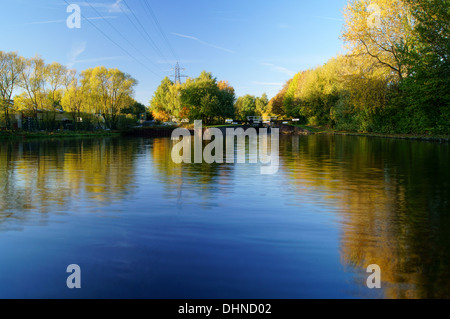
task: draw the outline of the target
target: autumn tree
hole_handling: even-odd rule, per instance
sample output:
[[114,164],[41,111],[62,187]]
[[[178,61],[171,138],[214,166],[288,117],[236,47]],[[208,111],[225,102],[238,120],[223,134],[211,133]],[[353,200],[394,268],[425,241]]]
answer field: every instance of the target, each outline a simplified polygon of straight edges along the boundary
[[61,102],[63,108],[67,111],[71,113],[73,120],[75,124],[75,129],[78,129],[79,123],[78,119],[82,117],[81,113],[83,109],[83,104],[85,101],[80,81],[75,70],[72,70],[68,72],[66,80],[64,84],[65,88],[65,92]]
[[268,111],[270,115],[281,117],[285,116],[284,102],[284,98],[288,89],[289,85],[292,80],[289,80],[283,87],[281,91],[274,97],[270,100],[268,108]]
[[60,107],[60,101],[57,97],[57,93],[67,82],[68,72],[68,68],[56,62],[54,62],[51,64],[46,66],[45,72],[45,76],[46,80],[49,90],[49,94],[52,106],[54,109]]
[[85,70],[82,74],[82,83],[84,88],[85,94],[90,95],[91,103],[93,102],[97,104],[96,111],[99,111],[104,116],[107,126],[114,129],[117,128],[118,122],[118,118],[122,109],[126,107],[125,102],[127,97],[132,96],[134,92],[134,87],[137,83],[137,81],[129,75],[117,69],[108,69],[104,67],[95,67],[97,68]]
[[82,71],[79,78],[81,89],[81,93],[83,97],[83,111],[87,113],[100,115],[102,113],[101,109],[102,109],[101,105],[100,96],[97,86],[95,84],[91,84],[94,69],[90,68]]
[[224,120],[227,118],[233,118],[235,114],[235,110],[234,105],[236,98],[235,93],[235,89],[230,85],[228,81],[219,81],[218,84],[219,94],[219,99],[221,107],[220,114],[221,119]]
[[283,104],[284,114],[289,117],[303,117],[305,118],[311,115],[309,109],[309,105],[301,100],[305,81],[312,72],[311,70],[298,72],[288,84],[285,92],[283,98]]
[[21,85],[25,92],[24,96],[28,99],[27,105],[31,108],[29,109],[34,116],[37,126],[39,127],[38,115],[38,111],[42,111],[45,107],[46,99],[46,85],[45,78],[46,66],[44,60],[38,56],[33,57],[33,58],[26,60],[25,65],[21,73]]
[[56,124],[56,113],[61,110],[61,102],[63,95],[62,89],[67,81],[68,73],[67,67],[64,66],[56,62],[46,65],[44,71],[46,86],[47,100],[45,104],[46,115],[46,119],[47,125],[49,129],[54,129]]
[[313,69],[296,74],[269,103],[272,114],[280,116],[298,116],[304,119],[306,123],[331,126],[341,130],[390,133],[433,133],[448,134],[450,130],[450,69],[448,61],[450,46],[448,39],[450,20],[450,6],[448,0],[350,0],[344,12],[346,20],[342,36],[348,45],[349,51],[344,55],[340,55]]
[[13,106],[11,104],[12,96],[15,90],[21,83],[22,78],[21,75],[25,66],[25,62],[24,58],[20,57],[16,52],[6,52],[0,51],[0,107],[4,114],[6,125],[7,128],[11,128],[10,119],[10,110]]
[[255,104],[256,114],[262,117],[268,115],[269,104],[269,100],[267,94],[265,93],[263,93],[261,97],[256,98]]
[[349,47],[354,55],[366,55],[381,65],[390,69],[397,80],[403,79],[408,73],[407,66],[402,58],[400,48],[409,46],[410,44],[412,31],[410,9],[408,4],[402,0],[351,0],[344,11],[344,16],[346,21],[342,37]]
[[153,118],[157,121],[161,122],[165,122],[169,121],[171,116],[171,112],[174,108],[172,104],[174,99],[169,96],[174,92],[172,88],[175,84],[166,76],[156,90],[150,102],[150,108],[152,112]]

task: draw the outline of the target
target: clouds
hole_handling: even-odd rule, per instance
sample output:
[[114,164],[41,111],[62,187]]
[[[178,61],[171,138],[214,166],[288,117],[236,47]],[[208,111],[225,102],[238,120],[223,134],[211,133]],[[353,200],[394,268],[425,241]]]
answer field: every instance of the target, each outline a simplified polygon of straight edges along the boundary
[[76,64],[83,63],[96,63],[100,62],[105,61],[115,60],[124,58],[124,56],[117,56],[103,57],[83,59],[79,59],[79,58],[82,54],[86,52],[87,46],[87,42],[76,42],[78,43],[74,43],[71,49],[67,54],[67,60],[68,58],[67,66],[69,69],[73,68]]
[[[21,24],[17,24],[14,26],[19,26],[38,25],[46,24],[59,23],[64,23],[64,24],[68,21],[65,19],[63,20],[52,20],[44,21],[30,22]],[[91,20],[110,19],[114,19],[118,17],[116,16],[105,16],[103,17],[98,17],[82,18],[82,21]]]
[[76,3],[80,6],[87,7],[93,7],[109,13],[121,13],[128,12],[128,10],[122,4],[123,0],[116,0],[116,1],[112,3],[92,2],[82,2]]
[[80,42],[73,44],[72,48],[67,55],[68,62],[67,65],[68,68],[72,68],[77,62],[77,58],[84,52],[85,52],[87,43],[85,42]]
[[116,2],[110,7],[108,12],[123,12],[123,10],[121,6],[121,2],[124,0],[116,0]]
[[210,47],[226,52],[232,54],[236,53],[235,52],[231,50],[225,48],[212,44],[206,42],[201,40],[198,38],[193,36],[181,34],[179,33],[170,33],[178,37],[189,39],[197,42]]
[[275,65],[271,63],[260,63],[264,66],[266,66],[268,67],[273,71],[285,74],[291,77],[293,77],[296,73],[297,72],[288,69],[284,67]]

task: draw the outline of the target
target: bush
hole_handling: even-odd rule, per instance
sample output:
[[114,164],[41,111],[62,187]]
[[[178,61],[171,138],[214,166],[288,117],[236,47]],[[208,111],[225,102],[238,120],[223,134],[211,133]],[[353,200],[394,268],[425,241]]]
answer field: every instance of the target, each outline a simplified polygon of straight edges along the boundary
[[127,115],[123,115],[119,116],[118,127],[119,130],[122,130],[130,128],[139,124],[138,123],[137,117],[131,114],[125,114]]

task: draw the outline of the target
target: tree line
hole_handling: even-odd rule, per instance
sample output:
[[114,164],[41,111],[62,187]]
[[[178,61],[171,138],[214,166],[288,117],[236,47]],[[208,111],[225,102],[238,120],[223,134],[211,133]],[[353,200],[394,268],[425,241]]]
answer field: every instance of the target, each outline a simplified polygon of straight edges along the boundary
[[280,116],[300,118],[304,124],[327,126],[341,130],[363,131],[385,133],[450,134],[450,99],[449,38],[450,6],[448,0],[350,0],[344,11],[345,21],[342,37],[347,46],[347,54],[335,56],[322,66],[297,73],[269,103],[270,113]]
[[226,81],[219,81],[209,72],[203,71],[198,78],[188,78],[185,83],[175,83],[167,77],[160,84],[150,102],[150,106],[155,120],[163,122],[169,121],[174,118],[177,119],[187,119],[191,122],[194,120],[201,120],[206,124],[214,124],[223,123],[227,119],[232,119],[246,121],[248,116],[261,116],[267,112],[269,100],[265,93],[260,97],[249,95],[237,98],[236,97],[234,88]]
[[[55,115],[63,111],[70,113],[76,129],[88,129],[100,124],[104,127],[114,129],[118,128],[121,119],[126,118],[123,114],[129,113],[128,119],[135,119],[139,113],[146,112],[146,107],[133,100],[134,88],[138,82],[129,75],[117,69],[108,69],[104,67],[96,67],[85,70],[80,73],[56,62],[47,65],[39,55],[29,59],[20,56],[15,52],[6,52],[0,51],[0,115],[6,127],[11,130],[11,114],[20,112],[34,119],[39,129],[55,130],[58,126]],[[43,113],[43,118],[38,119],[38,113]],[[18,91],[19,94],[13,97]]]

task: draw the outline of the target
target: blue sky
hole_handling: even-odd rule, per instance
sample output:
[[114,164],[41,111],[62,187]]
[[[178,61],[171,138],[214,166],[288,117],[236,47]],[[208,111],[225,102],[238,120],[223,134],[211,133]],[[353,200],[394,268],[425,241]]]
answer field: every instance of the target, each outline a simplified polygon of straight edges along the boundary
[[[16,51],[27,58],[39,54],[48,63],[55,61],[69,66],[79,71],[100,65],[117,68],[132,75],[139,83],[135,90],[135,98],[140,102],[148,105],[153,93],[164,77],[173,73],[171,69],[178,60],[185,69],[184,73],[192,77],[198,76],[202,70],[209,71],[220,80],[228,80],[235,88],[238,96],[247,94],[260,95],[265,91],[271,98],[280,90],[283,84],[297,72],[325,63],[328,59],[344,51],[342,42],[339,38],[344,23],[342,11],[348,0],[283,0],[279,1],[257,0],[229,0],[225,1],[207,0],[87,0],[83,1],[61,0],[10,0],[2,2],[0,14],[0,51]],[[79,4],[83,18],[80,29],[69,29],[65,23],[70,14],[66,12],[68,4]]]

